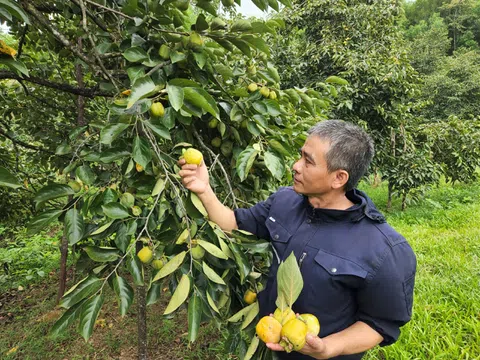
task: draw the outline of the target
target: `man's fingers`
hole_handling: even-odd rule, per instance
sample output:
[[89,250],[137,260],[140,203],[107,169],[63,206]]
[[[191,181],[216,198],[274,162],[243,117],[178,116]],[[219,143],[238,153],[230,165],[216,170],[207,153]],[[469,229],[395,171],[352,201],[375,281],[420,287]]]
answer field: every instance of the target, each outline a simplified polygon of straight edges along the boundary
[[190,170],[195,171],[197,170],[199,166],[195,164],[183,164],[182,166],[182,170]]
[[307,334],[306,338],[306,342],[311,348],[318,349],[323,347],[324,345],[322,341],[319,337],[312,334]]
[[186,186],[190,183],[196,180],[196,177],[194,176],[187,176],[189,177],[185,177],[182,179],[182,183]]
[[183,169],[179,171],[179,174],[181,177],[194,176],[196,175],[196,171],[195,170]]
[[182,158],[183,159],[178,160],[177,164],[181,166],[185,164],[186,164],[186,160]]
[[270,349],[274,351],[284,351],[283,347],[281,345],[273,343],[267,343],[266,346]]

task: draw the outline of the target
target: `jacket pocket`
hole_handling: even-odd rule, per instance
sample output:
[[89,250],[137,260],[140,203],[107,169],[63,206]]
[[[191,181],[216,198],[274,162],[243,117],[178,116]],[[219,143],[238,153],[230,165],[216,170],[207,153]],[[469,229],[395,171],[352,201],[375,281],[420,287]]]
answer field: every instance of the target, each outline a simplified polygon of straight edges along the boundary
[[274,220],[273,221],[271,217],[269,218],[268,218],[266,222],[266,226],[269,230],[270,238],[272,241],[282,243],[286,243],[290,240],[291,236],[291,235],[288,230],[284,228],[281,224]]
[[367,278],[368,272],[359,265],[352,261],[327,252],[319,250],[315,257],[315,262],[319,265],[332,276],[338,277],[345,276],[351,276],[363,279]]
[[277,258],[278,262],[284,259],[285,252],[288,245],[288,243],[292,236],[289,231],[276,221],[273,218],[269,217],[266,222],[266,226],[269,232],[270,237],[274,252]]

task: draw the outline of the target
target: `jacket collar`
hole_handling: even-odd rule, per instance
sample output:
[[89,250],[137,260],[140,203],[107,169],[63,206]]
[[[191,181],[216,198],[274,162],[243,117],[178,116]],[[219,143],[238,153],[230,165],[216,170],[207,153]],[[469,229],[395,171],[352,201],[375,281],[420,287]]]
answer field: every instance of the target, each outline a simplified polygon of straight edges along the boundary
[[356,189],[354,189],[346,193],[347,198],[355,204],[353,206],[345,210],[341,210],[314,208],[309,202],[307,196],[303,195],[307,215],[312,221],[333,222],[357,222],[366,217],[367,217],[373,221],[380,223],[386,222],[385,218],[377,209],[370,198],[363,192]]

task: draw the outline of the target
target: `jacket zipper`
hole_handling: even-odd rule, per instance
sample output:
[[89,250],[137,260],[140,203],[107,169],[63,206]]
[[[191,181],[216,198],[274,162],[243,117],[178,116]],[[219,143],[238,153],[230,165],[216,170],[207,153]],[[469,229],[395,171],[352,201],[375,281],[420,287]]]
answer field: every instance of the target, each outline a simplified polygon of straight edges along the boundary
[[301,269],[303,262],[307,254],[306,252],[303,252],[299,260],[299,268]]

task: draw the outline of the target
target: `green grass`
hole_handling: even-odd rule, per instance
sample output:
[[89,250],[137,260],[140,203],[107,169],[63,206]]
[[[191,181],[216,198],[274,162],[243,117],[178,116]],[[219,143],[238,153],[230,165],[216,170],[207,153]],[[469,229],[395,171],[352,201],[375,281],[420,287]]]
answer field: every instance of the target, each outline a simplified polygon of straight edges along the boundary
[[[417,255],[418,269],[416,280],[413,316],[412,321],[402,328],[402,333],[397,343],[388,347],[374,349],[367,354],[365,360],[413,360],[417,359],[462,360],[480,359],[480,182],[472,185],[441,186],[430,190],[417,204],[409,206],[404,212],[400,211],[400,202],[396,199],[390,212],[386,212],[387,188],[383,185],[374,189],[366,183],[361,186],[372,198],[381,211],[385,213],[390,224],[407,238]],[[58,247],[55,243],[59,240],[60,232],[28,238],[21,232],[13,239],[4,240],[0,249],[0,260],[10,258],[10,268],[15,270],[4,285],[3,290],[12,282],[26,286],[25,291],[0,291],[0,359],[44,359],[47,353],[49,359],[136,359],[136,303],[132,305],[130,312],[122,319],[118,314],[118,306],[112,294],[107,294],[107,299],[99,317],[105,326],[99,324],[87,344],[72,327],[60,337],[52,339],[46,335],[60,313],[53,308],[57,288],[55,272],[49,272],[58,266]],[[165,295],[159,304],[148,307],[148,335],[149,357],[157,359],[181,359],[224,360],[230,357],[223,352],[222,336],[213,323],[202,325],[199,337],[192,347],[188,345],[186,315],[184,309],[171,320],[161,316],[168,299]],[[28,268],[44,272],[45,276],[26,279]],[[17,346],[17,351],[9,355],[5,352]]]
[[[391,346],[372,350],[364,359],[480,359],[480,183],[470,185],[442,186],[430,190],[422,201],[403,212],[398,210],[399,204],[394,202],[394,210],[390,213],[386,213],[389,223],[398,231],[408,239],[417,256],[418,265],[415,288],[413,316],[411,322],[402,328],[402,333],[397,343]],[[364,186],[363,188],[381,208],[386,203],[387,191],[384,186],[375,189]]]
[[23,287],[43,280],[49,272],[59,267],[59,244],[61,241],[62,232],[61,228],[53,228],[48,232],[44,232],[31,236],[26,236],[26,229],[23,228],[7,233],[7,227],[0,224],[0,239],[4,238],[0,242],[0,291],[4,291],[21,286]]

